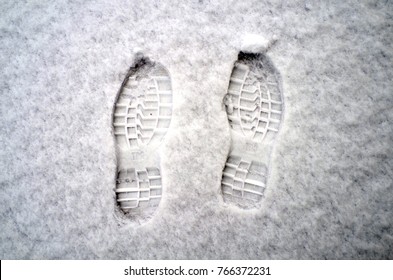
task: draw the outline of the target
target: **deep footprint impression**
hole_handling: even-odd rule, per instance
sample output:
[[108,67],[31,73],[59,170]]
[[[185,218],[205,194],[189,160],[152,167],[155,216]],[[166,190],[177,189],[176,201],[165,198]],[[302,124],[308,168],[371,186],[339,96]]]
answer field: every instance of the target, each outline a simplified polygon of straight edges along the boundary
[[159,147],[170,125],[172,112],[172,92],[170,76],[167,70],[161,65],[146,58],[141,58],[135,66],[130,68],[123,82],[116,99],[113,115],[113,125],[116,144],[117,162],[116,198],[119,208],[128,216],[139,216],[146,219],[151,216],[159,204],[162,194],[162,184],[160,168],[160,151]]
[[280,128],[284,107],[280,75],[268,58],[263,54],[253,54],[240,52],[231,74],[227,95],[223,98],[231,130],[232,141],[230,154],[224,167],[221,186],[223,197],[225,202],[247,209],[258,207],[264,194],[268,178],[270,159],[277,134]]

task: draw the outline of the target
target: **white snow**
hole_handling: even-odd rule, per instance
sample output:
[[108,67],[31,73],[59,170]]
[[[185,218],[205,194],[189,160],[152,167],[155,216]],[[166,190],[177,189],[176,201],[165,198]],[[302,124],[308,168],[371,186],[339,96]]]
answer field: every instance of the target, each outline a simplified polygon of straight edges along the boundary
[[[393,124],[393,36],[392,27],[393,9],[391,1],[323,1],[310,5],[310,1],[195,1],[48,1],[0,1],[0,259],[350,259],[393,259],[393,253]],[[116,159],[111,117],[116,95],[127,71],[134,61],[137,46],[151,59],[159,62],[169,70],[172,81],[174,102],[172,122],[162,148],[161,166],[163,187],[162,201],[153,218],[142,226],[117,220],[115,198]],[[285,105],[283,123],[273,152],[269,180],[260,210],[244,211],[224,204],[220,193],[222,172],[230,146],[230,131],[223,101],[233,66],[240,51],[262,52],[268,49],[267,55],[281,74]],[[274,45],[274,34],[280,39]]]
[[247,34],[243,36],[242,43],[240,49],[242,51],[248,53],[265,53],[277,39],[277,37],[273,35],[273,38],[269,40],[260,35],[256,34]]

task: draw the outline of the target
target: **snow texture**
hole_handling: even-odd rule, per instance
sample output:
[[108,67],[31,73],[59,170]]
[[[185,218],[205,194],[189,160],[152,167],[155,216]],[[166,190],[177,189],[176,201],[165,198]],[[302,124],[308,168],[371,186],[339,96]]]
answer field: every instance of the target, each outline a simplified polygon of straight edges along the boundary
[[[0,259],[345,259],[393,259],[393,7],[391,1],[295,1],[246,0],[242,1],[97,1],[1,1],[0,9]],[[285,102],[284,120],[271,159],[270,177],[261,208],[247,211],[223,204],[221,192],[222,171],[230,148],[230,130],[223,102],[233,65],[237,58],[244,34],[256,34],[270,40],[275,34],[278,40],[266,53],[281,75]],[[116,95],[129,68],[134,62],[137,48],[142,49],[144,55],[166,67],[171,75],[173,94],[173,117],[162,146],[161,168],[163,195],[155,215],[143,225],[120,221],[116,213],[115,193],[116,165],[115,144],[112,127],[112,112]]]
[[265,53],[272,44],[273,42],[277,40],[278,39],[274,36],[272,40],[270,41],[266,39],[262,36],[255,34],[246,34],[243,38],[243,40],[240,49],[242,52],[249,53]]

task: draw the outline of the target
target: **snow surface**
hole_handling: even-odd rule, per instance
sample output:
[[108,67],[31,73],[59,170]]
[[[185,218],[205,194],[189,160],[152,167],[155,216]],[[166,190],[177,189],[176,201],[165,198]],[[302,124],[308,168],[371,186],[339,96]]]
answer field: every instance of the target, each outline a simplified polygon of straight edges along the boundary
[[242,52],[249,53],[265,53],[277,39],[276,35],[270,40],[267,39],[260,35],[256,34],[246,34],[243,38],[242,43],[240,49]]
[[[0,259],[342,259],[393,259],[393,45],[393,7],[390,1],[264,1],[256,0],[234,1],[121,1],[2,1],[0,5],[0,171]],[[285,104],[284,121],[272,157],[271,174],[261,209],[244,211],[223,204],[220,192],[222,171],[230,146],[230,131],[223,104],[233,64],[237,60],[244,34],[256,34],[269,39],[276,35],[278,40],[266,53],[282,75]],[[141,48],[146,55],[167,67],[171,75],[174,95],[174,116],[163,146],[161,164],[164,186],[163,198],[153,218],[142,226],[116,219],[115,189],[116,163],[111,114],[117,92],[135,54],[134,48]]]

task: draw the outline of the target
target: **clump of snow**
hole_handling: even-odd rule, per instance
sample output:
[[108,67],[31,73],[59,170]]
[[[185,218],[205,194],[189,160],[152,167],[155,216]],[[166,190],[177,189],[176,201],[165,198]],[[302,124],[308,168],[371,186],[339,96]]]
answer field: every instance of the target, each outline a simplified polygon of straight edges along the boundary
[[142,48],[140,47],[137,47],[133,48],[133,53],[135,54],[134,56],[134,60],[137,61],[143,58],[144,54],[144,52]]
[[254,34],[247,34],[243,36],[243,38],[240,50],[243,52],[250,53],[264,53],[277,41],[277,37],[275,36],[271,39],[270,40],[260,35]]

